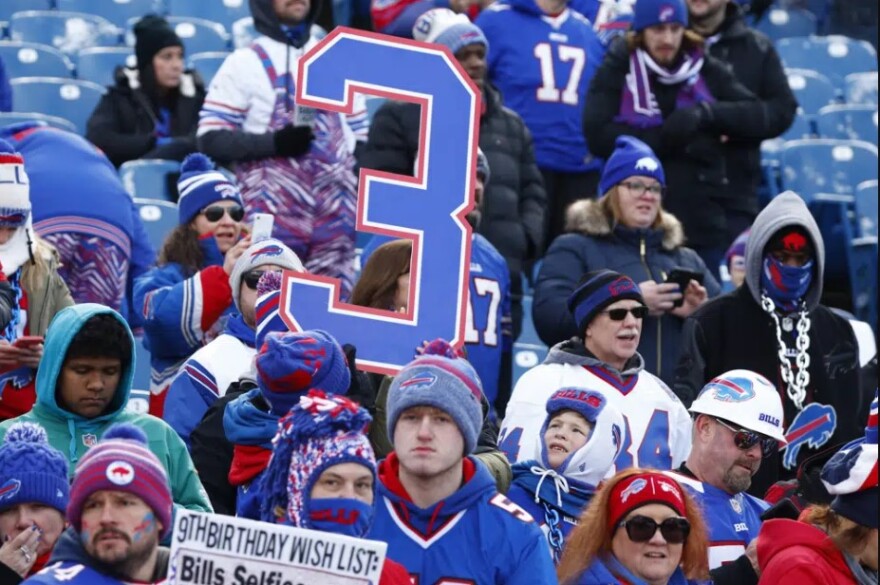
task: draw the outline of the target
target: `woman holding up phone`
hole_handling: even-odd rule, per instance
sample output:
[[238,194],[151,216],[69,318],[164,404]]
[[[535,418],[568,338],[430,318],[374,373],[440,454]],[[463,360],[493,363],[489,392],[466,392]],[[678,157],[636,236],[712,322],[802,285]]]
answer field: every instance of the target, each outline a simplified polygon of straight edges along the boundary
[[625,274],[637,282],[650,312],[643,325],[639,351],[645,361],[645,369],[670,384],[679,358],[680,337],[684,319],[709,298],[721,293],[719,285],[696,252],[684,246],[685,236],[681,223],[661,207],[666,187],[664,168],[649,146],[633,137],[623,136],[617,139],[617,148],[607,162],[600,183],[601,198],[577,200],[568,210],[566,232],[553,242],[544,259],[535,288],[533,315],[537,333],[550,346],[578,334],[575,322],[566,305],[566,299],[575,289],[582,274],[599,269],[609,269]]

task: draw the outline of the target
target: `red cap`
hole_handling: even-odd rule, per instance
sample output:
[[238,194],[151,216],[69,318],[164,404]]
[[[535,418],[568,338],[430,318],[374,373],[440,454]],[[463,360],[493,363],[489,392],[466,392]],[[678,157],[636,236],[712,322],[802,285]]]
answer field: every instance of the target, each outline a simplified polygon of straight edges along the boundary
[[685,503],[683,490],[675,480],[664,474],[651,472],[646,472],[626,478],[615,485],[610,495],[609,504],[608,527],[612,531],[622,519],[634,509],[650,504],[662,504],[668,506],[681,516],[686,517]]

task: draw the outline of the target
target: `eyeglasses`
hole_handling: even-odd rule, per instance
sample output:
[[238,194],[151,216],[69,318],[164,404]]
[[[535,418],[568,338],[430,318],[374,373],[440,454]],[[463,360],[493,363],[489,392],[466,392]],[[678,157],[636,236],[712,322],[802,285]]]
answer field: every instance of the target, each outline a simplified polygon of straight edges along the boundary
[[630,313],[637,319],[642,320],[648,315],[649,309],[643,305],[631,308],[616,308],[603,311],[601,312],[607,314],[612,321],[623,321]]
[[760,442],[762,453],[762,457],[766,458],[772,455],[778,447],[777,440],[763,435],[759,433],[740,428],[739,430],[720,418],[715,418],[715,421],[729,430],[734,433],[734,444],[741,450],[746,451],[750,449]]
[[215,222],[220,221],[224,214],[228,214],[231,219],[236,222],[240,222],[243,218],[245,213],[243,207],[237,205],[228,207],[217,205],[205,207],[201,212],[209,222]]
[[650,194],[662,197],[665,194],[666,190],[662,185],[656,184],[646,185],[645,183],[637,181],[628,181],[620,183],[630,191],[637,196],[642,196],[645,192],[649,192]]
[[683,544],[687,539],[692,528],[688,519],[676,517],[668,518],[659,524],[651,518],[644,516],[638,515],[621,522],[617,526],[625,528],[627,535],[632,542],[639,543],[647,542],[653,538],[659,528],[661,534],[666,542],[670,544]]
[[280,273],[280,271],[268,271],[254,270],[244,274],[242,277],[242,281],[248,288],[252,290],[256,290],[260,279],[266,272],[271,272]]

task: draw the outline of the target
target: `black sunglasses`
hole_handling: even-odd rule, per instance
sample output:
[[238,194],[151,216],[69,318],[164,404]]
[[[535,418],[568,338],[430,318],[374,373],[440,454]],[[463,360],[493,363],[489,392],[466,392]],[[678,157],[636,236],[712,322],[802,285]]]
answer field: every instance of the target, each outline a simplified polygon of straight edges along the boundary
[[734,444],[741,450],[746,451],[750,449],[760,442],[763,458],[769,457],[775,452],[778,447],[777,440],[763,435],[759,433],[740,428],[735,428],[729,423],[721,419],[716,417],[715,420],[734,434]]
[[638,515],[619,523],[617,527],[624,527],[630,540],[637,543],[648,542],[655,535],[658,528],[666,542],[670,544],[683,544],[689,535],[691,528],[688,519],[676,517],[668,518],[659,524],[651,518],[644,516]]
[[236,205],[231,207],[227,207],[216,205],[206,207],[201,211],[208,221],[213,222],[220,221],[224,214],[228,214],[231,219],[236,222],[240,222],[243,218],[245,213],[243,207]]
[[623,321],[630,312],[636,319],[642,320],[648,315],[649,309],[643,305],[631,308],[618,308],[606,310],[601,312],[608,314],[609,318],[614,321]]
[[252,290],[256,290],[260,279],[266,272],[275,272],[280,273],[280,271],[268,271],[254,270],[244,274],[242,277],[242,281],[248,288]]

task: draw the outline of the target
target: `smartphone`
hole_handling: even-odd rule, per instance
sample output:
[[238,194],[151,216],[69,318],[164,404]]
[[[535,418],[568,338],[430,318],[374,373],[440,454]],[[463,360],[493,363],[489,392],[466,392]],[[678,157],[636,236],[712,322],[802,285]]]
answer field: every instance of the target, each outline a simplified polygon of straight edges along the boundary
[[12,345],[16,347],[28,349],[29,348],[43,343],[45,339],[41,336],[23,336],[18,338],[13,341]]
[[314,129],[316,120],[316,116],[317,110],[312,107],[295,104],[294,107],[294,117],[293,126],[307,126]]
[[255,243],[259,241],[271,238],[274,224],[274,214],[257,213],[253,215],[253,224],[251,232],[251,242]]
[[674,307],[678,307],[682,306],[684,299],[684,292],[691,280],[695,281],[702,285],[703,280],[703,274],[701,273],[678,267],[677,267],[670,271],[666,278],[665,283],[675,283],[679,285],[680,290],[682,293],[682,297],[674,303]]

